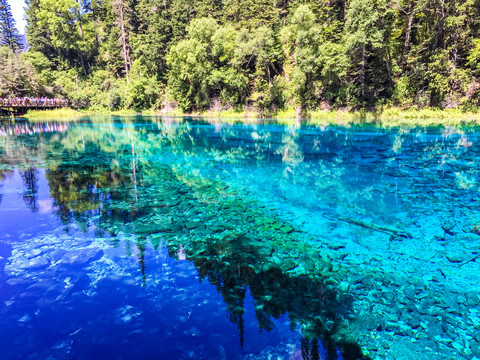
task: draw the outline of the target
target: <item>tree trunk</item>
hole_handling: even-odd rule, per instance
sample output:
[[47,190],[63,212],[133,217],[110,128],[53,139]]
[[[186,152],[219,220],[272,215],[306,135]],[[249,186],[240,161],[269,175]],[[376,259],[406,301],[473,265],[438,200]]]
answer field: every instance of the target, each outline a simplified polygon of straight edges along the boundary
[[362,50],[362,65],[360,79],[361,86],[361,90],[362,100],[363,106],[365,106],[365,91],[366,65],[366,49],[365,45],[363,45]]
[[444,34],[444,22],[446,17],[445,8],[445,0],[441,0],[441,10],[440,15],[437,19],[437,27],[436,42],[437,48],[441,48],[444,49],[445,47]]
[[295,110],[296,117],[295,120],[295,126],[298,127],[301,125],[301,121],[303,116],[303,106],[301,102],[294,108]]
[[82,71],[83,71],[85,78],[87,75],[87,69],[86,69],[84,60],[82,52],[80,51],[79,57],[81,62]]
[[452,72],[456,70],[458,57],[458,47],[456,46],[455,45],[451,52],[452,54]]
[[404,45],[402,55],[401,66],[403,70],[405,66],[411,39],[411,33],[413,25],[413,22],[415,14],[414,7],[415,9],[415,2],[411,1],[409,5],[409,15],[406,32]]
[[391,57],[390,50],[387,45],[386,54],[386,66],[389,79],[389,81],[392,85],[393,81],[391,71],[391,67],[390,65],[391,61]]
[[[80,49],[78,49],[80,61],[81,62],[82,70],[84,74],[85,78],[87,75],[87,70],[85,64],[84,58],[84,54],[82,50]],[[80,37],[82,40],[83,41],[84,36],[82,24],[81,17],[79,12],[76,13],[76,19],[77,17],[79,27]],[[78,0],[74,1],[78,4],[79,3]]]
[[129,83],[129,73],[130,67],[129,54],[127,42],[127,36],[125,26],[125,22],[124,5],[123,0],[118,0],[115,4],[118,8],[119,21],[120,31],[120,40],[122,47],[122,57],[124,61],[124,65],[127,83]]

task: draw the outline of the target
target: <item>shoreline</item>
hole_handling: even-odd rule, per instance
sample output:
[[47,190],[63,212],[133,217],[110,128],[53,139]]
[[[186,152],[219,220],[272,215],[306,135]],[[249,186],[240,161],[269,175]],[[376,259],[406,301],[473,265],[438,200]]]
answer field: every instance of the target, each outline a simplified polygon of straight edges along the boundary
[[[407,109],[390,108],[373,112],[363,110],[350,112],[345,110],[318,110],[310,112],[307,118],[302,119],[302,123],[313,125],[343,125],[368,124],[386,126],[429,126],[480,125],[480,113],[468,112],[463,112],[459,109],[437,109],[431,108],[419,109],[411,108]],[[269,117],[260,117],[258,112],[215,111],[184,113],[177,111],[169,112],[153,110],[148,110],[137,112],[131,110],[107,111],[76,110],[71,108],[39,111],[29,111],[23,118],[34,121],[56,118],[56,120],[72,120],[85,117],[120,116],[155,116],[178,117],[189,117],[209,119],[224,119],[226,123],[236,121],[279,120],[280,124],[295,125],[295,113],[293,109],[282,110]]]

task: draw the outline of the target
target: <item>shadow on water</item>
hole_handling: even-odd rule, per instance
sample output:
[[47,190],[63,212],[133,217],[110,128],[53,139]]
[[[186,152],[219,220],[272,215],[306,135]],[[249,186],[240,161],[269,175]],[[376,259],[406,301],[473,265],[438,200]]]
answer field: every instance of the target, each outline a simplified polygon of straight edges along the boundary
[[[275,327],[273,320],[288,314],[292,330],[302,325],[301,358],[307,360],[332,359],[365,359],[359,346],[345,333],[344,320],[352,311],[353,299],[337,290],[322,271],[322,266],[328,268],[329,264],[321,259],[290,264],[291,260],[281,261],[284,254],[295,249],[291,247],[298,239],[290,231],[280,231],[286,224],[266,213],[251,211],[252,204],[229,192],[225,184],[205,179],[193,178],[167,162],[158,164],[154,161],[164,149],[182,155],[189,155],[205,139],[188,127],[163,130],[160,124],[149,124],[149,129],[157,135],[155,144],[148,138],[149,132],[107,130],[100,132],[79,127],[52,139],[52,134],[37,141],[43,142],[34,157],[47,166],[46,176],[57,214],[67,224],[73,220],[85,229],[91,223],[115,235],[119,232],[126,232],[136,236],[136,244],[143,285],[147,282],[145,256],[147,240],[157,249],[160,241],[168,243],[170,257],[177,258],[184,250],[186,258],[193,263],[201,279],[206,279],[215,286],[226,304],[230,320],[239,330],[240,341],[243,345],[245,302],[247,291],[252,294],[259,329],[269,331]],[[38,189],[38,171],[30,165],[22,174],[25,190],[22,196],[31,211],[36,211],[35,195]],[[303,156],[293,140],[284,138],[286,148],[274,156],[283,158],[290,168],[302,161]],[[273,224],[270,229],[259,232],[253,218]],[[226,148],[225,139],[206,144],[214,148]],[[21,147],[12,158],[21,159],[30,151]],[[300,265],[311,269],[299,274],[291,271]],[[191,224],[191,216],[199,216],[203,225]],[[282,246],[273,246],[265,239],[270,238],[279,242]],[[224,218],[223,224],[215,223],[217,218]],[[138,147],[143,153],[134,153]]]
[[[342,297],[335,291],[325,285],[325,278],[313,277],[308,274],[292,276],[277,266],[270,264],[263,248],[253,245],[254,241],[243,235],[224,237],[221,241],[209,243],[201,248],[192,250],[200,255],[188,256],[197,269],[201,279],[206,279],[215,286],[227,305],[230,320],[237,325],[240,335],[240,341],[243,342],[243,326],[244,302],[247,289],[249,289],[254,300],[256,318],[260,330],[272,331],[274,327],[273,318],[277,319],[288,313],[292,330],[299,324],[303,324],[301,346],[303,360],[321,360],[324,352],[328,359],[337,359],[339,347],[344,359],[364,359],[360,347],[355,342],[339,337],[339,315],[349,313],[354,298]],[[171,245],[170,254],[173,258],[180,250]]]

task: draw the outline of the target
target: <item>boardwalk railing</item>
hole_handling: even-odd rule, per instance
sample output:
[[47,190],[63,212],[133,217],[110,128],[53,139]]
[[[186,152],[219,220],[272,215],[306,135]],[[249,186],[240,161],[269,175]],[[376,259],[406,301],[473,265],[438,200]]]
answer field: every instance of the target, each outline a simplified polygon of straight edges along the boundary
[[63,99],[37,98],[0,98],[0,107],[6,109],[11,108],[9,109],[22,108],[53,108],[64,107],[68,106],[68,101]]

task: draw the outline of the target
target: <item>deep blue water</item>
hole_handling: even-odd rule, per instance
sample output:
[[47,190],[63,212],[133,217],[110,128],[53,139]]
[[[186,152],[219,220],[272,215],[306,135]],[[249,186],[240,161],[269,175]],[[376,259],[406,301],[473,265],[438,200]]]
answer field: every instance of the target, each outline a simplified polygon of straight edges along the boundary
[[134,118],[90,119],[68,123],[0,123],[0,359],[168,359],[480,359],[480,212],[479,203],[480,127],[384,128],[368,125],[347,127],[283,126],[270,121],[256,124],[225,124],[188,119],[138,117]]

